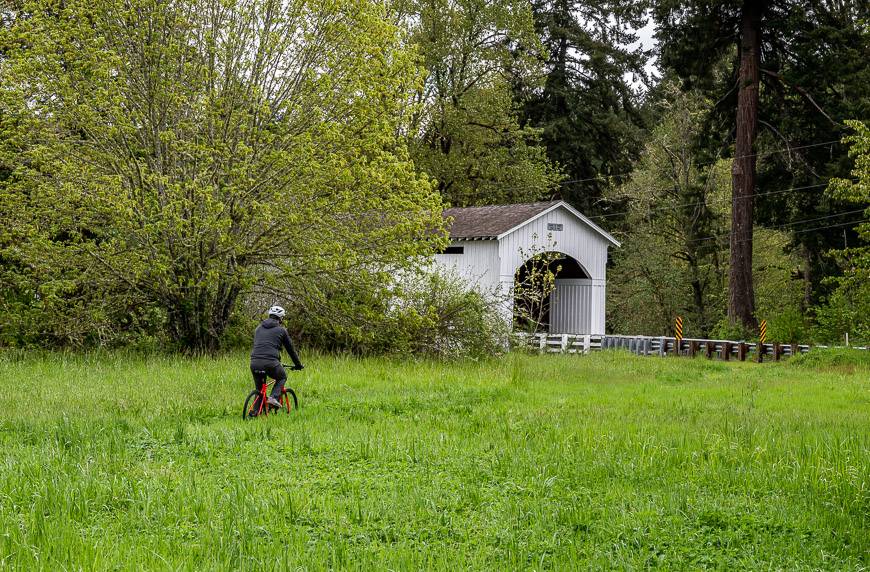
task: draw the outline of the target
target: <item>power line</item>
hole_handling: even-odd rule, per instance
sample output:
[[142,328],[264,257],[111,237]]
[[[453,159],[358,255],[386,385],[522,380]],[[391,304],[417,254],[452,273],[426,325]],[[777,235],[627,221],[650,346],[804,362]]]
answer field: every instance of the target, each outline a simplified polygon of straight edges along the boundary
[[793,234],[800,234],[813,231],[846,226],[856,225],[865,223],[870,222],[870,219],[859,219],[861,220],[852,221],[838,224],[806,229],[798,231],[794,231]]
[[806,228],[802,230],[796,230],[791,234],[802,234],[806,232],[811,232],[815,230],[823,230],[827,228],[838,228],[842,226],[849,226],[857,224],[863,224],[866,222],[870,222],[870,218],[866,218],[864,219],[860,219],[847,222],[843,222],[839,224],[833,224],[826,226],[818,226],[815,228]]
[[[795,151],[805,149],[818,147],[840,143],[839,139],[829,141],[821,142],[792,147],[782,147],[762,152],[731,157],[732,160],[754,157],[760,157]],[[609,178],[626,178],[635,172],[631,171],[603,176],[601,175],[594,177],[561,181],[555,184],[557,188],[572,184],[585,182],[600,181],[605,181]],[[500,187],[496,190],[503,191],[509,191],[539,188],[545,189],[545,187],[538,185],[523,185],[525,186]],[[692,167],[698,168],[715,165],[720,161],[729,158],[724,158],[705,163],[693,164]],[[479,196],[490,193],[487,191],[479,191],[472,193],[464,193],[463,196]]]
[[[752,157],[761,157],[798,150],[811,148],[839,143],[839,140],[833,140],[824,142],[809,144],[801,146],[780,148],[762,152],[732,157],[730,159],[734,160]],[[605,180],[608,178],[600,176],[584,179],[580,179],[565,181],[559,184],[565,183],[584,182],[600,180]],[[730,158],[721,158],[717,160],[705,163],[701,163],[690,165],[697,168],[714,165],[720,161],[729,159]],[[634,171],[625,173],[609,175],[609,177],[623,177],[630,176]]]
[[[675,211],[686,207],[699,206],[711,204],[730,202],[737,200],[743,200],[758,197],[769,196],[823,187],[829,186],[829,182],[810,185],[782,189],[738,197],[730,197],[700,201],[689,203],[682,203],[674,205],[663,206],[644,210],[643,213],[648,213],[668,211]],[[630,214],[635,211],[628,210],[586,217],[592,220],[600,220],[623,215]],[[821,217],[824,218],[832,218],[830,217]]]
[[[789,230],[792,226],[808,222],[813,222],[853,214],[862,213],[866,209],[857,209],[859,210],[845,212],[827,216],[808,219],[771,227],[761,227],[762,229],[771,230]],[[800,234],[813,231],[852,225],[867,222],[869,219],[859,220],[799,230],[792,230],[793,234]],[[703,242],[711,240],[717,240],[731,237],[733,233],[729,232],[723,234],[685,241],[683,243],[692,243]],[[741,240],[736,243],[750,242],[752,240]]]
[[793,221],[789,223],[784,223],[780,225],[776,225],[762,228],[771,229],[777,229],[789,227],[798,224],[808,222],[814,222],[819,220],[823,220],[860,213],[863,213],[866,209],[863,208],[850,211],[823,216],[810,219],[806,219],[798,221]]
[[[793,231],[792,230],[792,234],[799,234],[821,230],[833,228],[837,228],[865,223],[870,221],[870,219],[859,219],[857,220],[851,221],[830,225],[821,226],[810,228]],[[752,242],[753,239],[737,241],[737,243]]]
[[[698,206],[717,203],[728,202],[735,200],[746,199],[762,196],[766,196],[816,188],[827,186],[830,183],[819,183],[819,184],[783,189],[739,197],[731,197],[719,199],[714,199],[689,203],[685,203],[654,208],[645,210],[646,213],[681,209],[685,207]],[[622,211],[620,212],[610,213],[602,215],[590,216],[589,219],[603,219],[632,213],[633,211]]]

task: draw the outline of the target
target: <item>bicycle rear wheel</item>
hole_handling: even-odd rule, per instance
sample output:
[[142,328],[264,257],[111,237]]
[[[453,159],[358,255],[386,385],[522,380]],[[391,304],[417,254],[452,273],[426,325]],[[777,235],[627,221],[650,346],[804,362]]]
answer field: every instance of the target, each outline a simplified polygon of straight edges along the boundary
[[243,420],[247,420],[265,412],[265,408],[264,405],[260,399],[260,392],[254,390],[246,397],[244,404],[242,415]]
[[280,410],[285,412],[290,413],[298,408],[298,402],[297,397],[293,389],[285,387],[282,392],[282,395],[280,401],[282,406]]

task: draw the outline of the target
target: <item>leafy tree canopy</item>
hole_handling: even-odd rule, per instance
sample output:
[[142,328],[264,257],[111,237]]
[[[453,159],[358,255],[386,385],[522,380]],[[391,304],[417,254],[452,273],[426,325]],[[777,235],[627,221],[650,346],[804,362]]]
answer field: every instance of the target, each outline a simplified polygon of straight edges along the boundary
[[[843,241],[842,227],[831,226],[849,219],[835,215],[849,210],[849,205],[823,192],[829,178],[846,176],[850,167],[845,147],[836,143],[842,136],[845,119],[870,116],[870,66],[870,42],[866,17],[870,10],[867,0],[836,2],[817,2],[806,0],[765,0],[760,5],[760,83],[758,117],[759,134],[754,152],[758,160],[756,222],[774,226],[791,225],[792,247],[804,258],[805,306],[815,301],[822,277],[837,271],[822,254]],[[715,103],[707,128],[706,152],[712,157],[732,147],[737,99],[741,12],[750,3],[739,0],[656,0],[653,4],[663,67],[677,70],[686,88],[703,90]],[[831,225],[808,232],[799,221],[826,216]]]
[[544,45],[546,60],[544,86],[527,93],[522,85],[517,88],[525,102],[524,117],[529,124],[544,130],[542,139],[547,148],[548,156],[564,170],[568,180],[560,187],[560,195],[584,212],[595,213],[609,177],[629,172],[642,147],[643,118],[638,106],[639,96],[632,88],[626,77],[645,78],[644,66],[649,54],[629,46],[637,40],[636,31],[645,24],[646,2],[613,2],[597,0],[578,2],[571,0],[536,0],[532,2],[536,27]]
[[436,179],[438,188],[445,200],[455,206],[532,201],[548,194],[561,177],[540,144],[540,130],[520,125],[511,88],[512,84],[536,85],[540,77],[540,50],[528,2],[515,0],[409,0],[398,4],[407,15],[406,21],[412,32],[411,38],[421,55],[426,74],[424,84],[417,94],[417,112],[413,118],[411,138],[412,155],[419,169]]
[[321,283],[356,276],[377,277],[430,251],[430,230],[441,226],[439,198],[416,172],[401,138],[403,107],[419,84],[416,63],[381,3],[364,0],[311,3],[297,0],[71,0],[60,4],[47,0],[32,0],[22,7],[23,17],[4,32],[0,45],[11,46],[2,67],[0,114],[4,122],[7,157],[13,157],[20,180],[2,189],[4,216],[17,214],[18,235],[6,238],[6,248],[34,273],[32,301],[49,315],[71,312],[90,332],[109,315],[133,315],[138,301],[157,310],[173,339],[188,350],[214,349],[241,295],[254,289],[278,299],[300,302]]
[[861,221],[855,229],[863,244],[835,252],[844,271],[844,275],[832,281],[836,286],[829,299],[827,305],[819,309],[817,316],[822,330],[829,339],[840,340],[843,334],[851,333],[853,338],[867,342],[870,338],[870,128],[864,123],[857,121],[847,121],[854,132],[845,138],[844,142],[851,145],[849,152],[856,162],[851,174],[854,179],[833,179],[828,191],[839,199],[863,208],[863,213],[854,217]]

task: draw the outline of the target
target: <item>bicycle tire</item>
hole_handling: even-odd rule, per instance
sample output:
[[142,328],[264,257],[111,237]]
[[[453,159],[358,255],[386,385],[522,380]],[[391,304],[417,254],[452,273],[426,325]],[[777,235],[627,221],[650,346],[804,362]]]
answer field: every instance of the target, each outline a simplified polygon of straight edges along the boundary
[[[289,414],[298,409],[298,400],[296,395],[293,389],[285,387],[282,392],[282,396],[281,401],[283,406],[280,410],[285,411]],[[290,399],[292,395],[292,409]]]
[[254,389],[246,398],[244,403],[242,415],[243,420],[248,420],[258,415],[266,413],[263,409],[262,405],[256,415],[251,414],[257,402],[257,398],[260,396],[260,392]]

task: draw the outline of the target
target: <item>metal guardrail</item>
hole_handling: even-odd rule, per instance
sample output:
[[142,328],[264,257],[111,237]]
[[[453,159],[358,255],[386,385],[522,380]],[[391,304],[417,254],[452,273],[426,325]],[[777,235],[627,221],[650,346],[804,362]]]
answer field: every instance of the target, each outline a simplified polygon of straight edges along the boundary
[[761,362],[766,355],[777,361],[784,356],[791,356],[809,352],[811,345],[770,343],[761,344],[741,341],[685,338],[679,341],[675,338],[665,337],[630,336],[605,336],[603,343],[604,349],[627,349],[639,355],[684,355],[692,357],[701,354],[708,358],[717,357],[724,360],[736,359],[743,362],[749,357]]
[[[517,335],[526,346],[544,353],[587,353],[594,351],[613,349],[623,349],[639,355],[680,355],[693,357],[699,354],[711,359],[715,357],[727,361],[733,359],[745,361],[749,358],[760,363],[766,356],[778,362],[781,358],[809,352],[812,347],[825,348],[829,346],[812,346],[803,344],[757,343],[740,341],[684,338],[678,341],[675,337],[656,336],[587,335],[538,333]],[[863,346],[855,349],[868,349]]]

